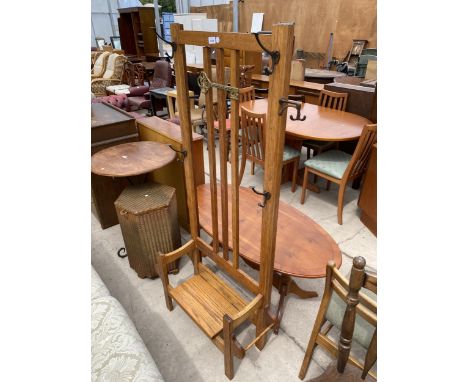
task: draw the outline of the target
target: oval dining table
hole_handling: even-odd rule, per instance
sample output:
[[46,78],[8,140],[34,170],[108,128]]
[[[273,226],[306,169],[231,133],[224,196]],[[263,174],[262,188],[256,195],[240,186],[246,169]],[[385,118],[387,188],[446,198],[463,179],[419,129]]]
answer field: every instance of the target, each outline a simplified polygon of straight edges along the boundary
[[[308,103],[302,103],[300,114],[301,118],[306,115],[305,121],[295,120],[291,120],[290,116],[296,117],[296,108],[288,108],[288,116],[286,120],[286,142],[290,147],[301,150],[303,140],[316,140],[341,142],[357,140],[360,136],[365,125],[372,123],[370,120],[359,115],[343,111],[336,110]],[[251,112],[261,114],[268,114],[268,98],[242,102],[240,106]],[[292,166],[285,165],[283,181],[292,180]],[[313,183],[309,183],[309,190],[319,192],[319,189]],[[298,185],[302,184],[302,177],[298,175],[297,179]]]

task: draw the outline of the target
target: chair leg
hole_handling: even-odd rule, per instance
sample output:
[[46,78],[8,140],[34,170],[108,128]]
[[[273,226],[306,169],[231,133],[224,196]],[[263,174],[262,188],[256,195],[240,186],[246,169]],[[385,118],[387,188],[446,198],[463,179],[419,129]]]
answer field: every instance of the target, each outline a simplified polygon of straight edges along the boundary
[[255,169],[255,162],[253,161],[251,161],[251,175],[254,175]]
[[345,183],[341,183],[340,186],[338,196],[338,203],[337,212],[338,220],[338,224],[342,225],[342,216],[343,208],[344,196],[346,188],[346,184]]
[[315,184],[317,180],[317,175],[315,174],[314,173],[313,182]]
[[308,174],[309,172],[307,167],[305,167],[304,172],[304,176],[302,188],[301,195],[300,203],[303,204],[304,204],[306,190],[307,188],[308,178]]
[[363,379],[365,379],[370,369],[375,363],[377,359],[377,328],[373,336],[368,349],[365,360],[363,371],[361,377]]
[[299,158],[300,160],[299,156],[294,162],[293,176],[292,181],[291,191],[294,193],[296,190],[297,175],[299,163]]
[[310,153],[311,149],[309,148],[307,148],[307,159],[310,159]]
[[328,192],[330,189],[331,181],[329,180],[327,180],[326,189]]
[[324,322],[322,319],[320,323],[318,318],[317,318],[312,331],[306,351],[301,367],[300,372],[298,377],[302,380],[305,376],[307,372],[309,366],[314,350],[317,345],[316,341]]
[[239,186],[242,181],[245,169],[246,163],[246,156],[244,150],[242,150],[241,166],[240,170],[239,179]]
[[224,358],[225,374],[228,379],[232,379],[234,375],[233,361],[232,346],[232,320],[226,313],[223,318],[223,328],[224,350]]

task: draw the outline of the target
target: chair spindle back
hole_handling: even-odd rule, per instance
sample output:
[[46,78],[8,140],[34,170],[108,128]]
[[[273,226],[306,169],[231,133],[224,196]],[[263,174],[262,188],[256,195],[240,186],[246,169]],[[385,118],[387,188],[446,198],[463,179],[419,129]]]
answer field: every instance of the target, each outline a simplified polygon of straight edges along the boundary
[[321,106],[338,110],[345,111],[346,109],[348,94],[346,93],[341,93],[333,92],[328,90],[322,89],[319,96],[318,105]]

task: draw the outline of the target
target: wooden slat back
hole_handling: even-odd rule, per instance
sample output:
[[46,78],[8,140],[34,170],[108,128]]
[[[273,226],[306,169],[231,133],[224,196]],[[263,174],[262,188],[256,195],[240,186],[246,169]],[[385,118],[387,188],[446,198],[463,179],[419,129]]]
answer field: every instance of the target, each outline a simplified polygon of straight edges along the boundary
[[[228,199],[227,174],[227,145],[226,118],[227,114],[226,97],[226,91],[221,89],[216,89],[217,93],[218,105],[219,140],[220,173],[221,187],[221,212],[222,222],[221,227],[223,248],[223,257],[226,261],[229,259],[228,248]],[[216,69],[217,75],[216,82],[220,84],[225,84],[224,73],[224,49],[221,48],[216,50]],[[211,203],[217,203],[217,199],[214,199],[212,193],[211,198]],[[214,180],[210,179],[210,183]]]
[[[253,51],[258,52],[262,50],[252,34],[183,31],[181,25],[173,23],[171,27],[172,38],[177,47],[175,51],[175,64],[177,80],[177,97],[180,108],[179,114],[184,147],[188,152],[184,165],[187,182],[187,192],[191,234],[197,245],[197,249],[212,259],[224,271],[252,292],[263,295],[261,312],[266,312],[270,304],[279,202],[279,196],[285,131],[286,113],[279,115],[279,99],[287,96],[289,88],[289,80],[293,43],[293,24],[281,24],[273,26],[272,35],[261,35],[260,39],[267,48],[279,51],[281,58],[270,80],[269,116],[263,117],[262,126],[266,126],[266,119],[271,131],[257,140],[256,148],[266,160],[264,189],[273,194],[262,213],[262,226],[251,229],[262,229],[262,239],[259,283],[252,279],[239,268],[239,186],[238,171],[239,159],[238,150],[239,104],[244,96],[254,100],[254,88],[241,89],[241,100],[231,99],[230,128],[231,150],[231,189],[232,261],[228,252],[229,241],[228,221],[229,217],[227,184],[228,134],[226,127],[226,91],[222,89],[210,90],[205,94],[206,114],[207,119],[210,183],[213,229],[213,241],[212,246],[201,239],[199,234],[198,207],[193,180],[193,158],[191,152],[191,130],[188,91],[186,75],[185,44],[204,46],[204,70],[212,83],[222,84],[226,83],[224,49],[230,49],[230,86],[238,88],[240,79],[240,51]],[[217,168],[214,139],[214,126],[213,92],[217,92],[217,119],[219,126],[219,166],[221,202],[219,206],[217,200]],[[216,48],[216,78],[213,78],[209,54],[211,48]],[[258,334],[265,330],[266,315],[260,314],[256,323]],[[256,343],[259,348],[263,347],[265,336]],[[194,259],[200,262],[198,250]],[[270,152],[264,150],[268,145],[272,146]],[[222,252],[218,251],[222,243]]]
[[241,106],[241,118],[242,140],[243,149],[248,159],[255,158],[263,162],[265,159],[265,132],[266,114],[261,114],[253,113]]
[[[210,89],[205,94],[206,119],[207,123],[207,131],[209,163],[210,187],[212,200],[217,200],[217,182],[212,180],[216,180],[216,165],[215,142],[214,122],[215,118],[215,111],[213,105],[215,103],[214,96],[217,93]],[[219,249],[218,217],[218,207],[217,203],[211,203],[213,243],[213,249],[216,254]],[[211,49],[205,46],[203,50],[204,70],[210,80],[212,80]]]
[[[238,269],[239,265],[239,179],[239,156],[238,152],[239,144],[239,131],[237,127],[239,126],[239,106],[240,100],[231,99],[231,111],[230,115],[231,135],[231,185],[236,185],[231,188],[231,197],[232,235],[232,241],[233,245],[232,252],[233,257],[232,261],[235,269]],[[236,50],[231,53],[231,60],[230,85],[233,87],[238,88],[241,80],[240,63],[240,52]]]
[[355,150],[346,170],[343,176],[343,180],[347,178],[353,179],[361,175],[364,171],[366,167],[370,154],[372,146],[377,140],[377,124],[372,124],[370,125],[366,125],[363,130]]
[[239,103],[245,102],[247,101],[251,101],[255,100],[255,90],[253,86],[249,86],[247,87],[241,88],[239,94]]
[[345,111],[346,109],[348,94],[344,93],[333,92],[328,90],[322,89],[319,96],[318,105],[321,106],[338,110]]

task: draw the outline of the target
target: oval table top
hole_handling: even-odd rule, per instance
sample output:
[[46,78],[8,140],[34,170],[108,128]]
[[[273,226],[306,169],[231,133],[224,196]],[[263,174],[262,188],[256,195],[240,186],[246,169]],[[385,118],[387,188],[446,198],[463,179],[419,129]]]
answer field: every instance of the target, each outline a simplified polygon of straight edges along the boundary
[[[289,116],[296,116],[296,109],[292,108],[288,108],[288,115],[286,125],[286,134],[289,138],[305,140],[344,141],[349,141],[359,139],[364,126],[373,122],[363,117],[349,112],[340,111],[303,102],[301,110],[301,116],[306,115],[306,120],[302,121],[292,121]],[[256,99],[258,100],[244,102],[239,105],[254,113],[268,113],[268,99]]]
[[[333,260],[337,266],[341,267],[342,257],[341,252],[337,244],[329,234],[319,225],[311,219],[293,207],[280,201],[279,204],[276,249],[274,270],[281,273],[303,278],[318,278],[326,276],[326,266],[329,260]],[[239,187],[239,194],[239,237],[240,256],[259,265],[260,259],[262,208],[257,205],[263,198],[257,195],[250,189]],[[197,187],[197,193],[200,225],[208,234],[212,236],[211,202],[210,185],[205,184]],[[229,245],[232,249],[231,212],[231,187],[228,185],[229,237]],[[218,221],[221,222],[221,192],[218,184]],[[221,224],[218,229],[221,231]]]
[[166,145],[158,142],[148,141],[137,141],[113,146],[100,151],[94,154],[91,159],[91,171],[95,174],[104,176],[121,177],[126,177],[144,174],[160,168],[172,162],[176,158],[176,153]]

